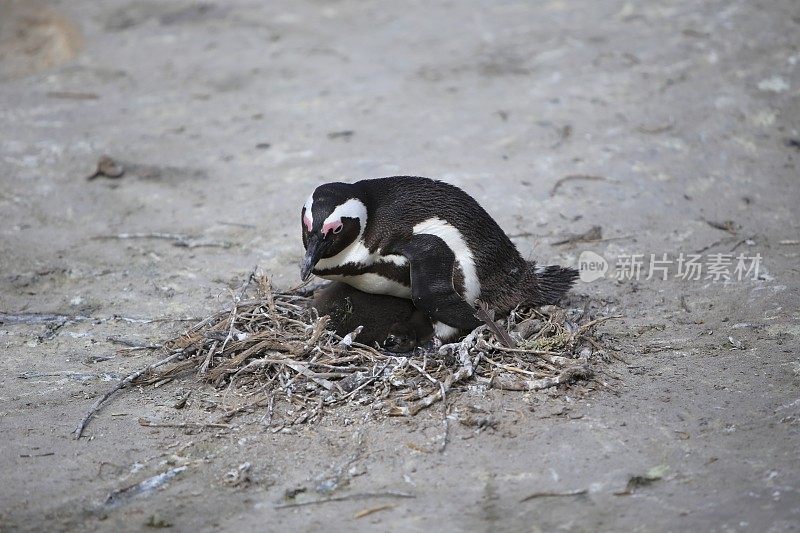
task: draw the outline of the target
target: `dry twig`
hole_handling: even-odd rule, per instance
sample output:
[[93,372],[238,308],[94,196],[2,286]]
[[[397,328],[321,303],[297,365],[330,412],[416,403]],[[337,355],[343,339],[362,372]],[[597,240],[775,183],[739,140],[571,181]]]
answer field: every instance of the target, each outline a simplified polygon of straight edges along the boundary
[[578,490],[562,492],[546,491],[536,492],[528,495],[520,499],[520,503],[535,499],[546,497],[566,497],[582,495],[586,494],[589,491],[586,489],[580,489]]
[[82,436],[83,432],[91,419],[94,415],[110,397],[120,390],[127,386],[146,372],[168,363],[178,358],[182,352],[177,352],[140,370],[133,372],[123,379],[119,381],[116,385],[97,400],[79,423],[74,432],[75,438],[78,439]]
[[[166,357],[124,378],[114,388],[97,400],[75,431],[79,437],[91,417],[115,392],[131,384],[158,385],[189,373],[224,390],[223,413],[212,427],[225,426],[235,415],[265,407],[261,422],[275,432],[294,425],[318,420],[326,410],[351,402],[370,405],[388,415],[411,416],[439,402],[444,402],[455,386],[468,383],[516,391],[529,391],[564,385],[593,377],[593,366],[603,362],[591,354],[604,349],[594,334],[595,327],[612,317],[594,317],[585,310],[573,309],[570,320],[566,311],[552,306],[541,310],[517,308],[502,320],[494,321],[487,307],[481,306],[478,314],[486,322],[457,343],[441,346],[436,353],[420,349],[402,356],[339,337],[327,328],[329,317],[320,317],[310,306],[310,296],[296,289],[285,292],[273,291],[269,279],[254,270],[232,298],[232,304],[198,323],[163,345]],[[441,452],[447,445],[450,420],[444,407],[444,435],[438,448]],[[516,325],[539,323],[538,328],[516,329]]]
[[280,509],[297,507],[342,501],[355,500],[359,500],[375,498],[415,498],[415,495],[408,493],[393,491],[385,491],[383,492],[357,493],[320,499],[302,502],[295,502],[276,505],[274,509]]

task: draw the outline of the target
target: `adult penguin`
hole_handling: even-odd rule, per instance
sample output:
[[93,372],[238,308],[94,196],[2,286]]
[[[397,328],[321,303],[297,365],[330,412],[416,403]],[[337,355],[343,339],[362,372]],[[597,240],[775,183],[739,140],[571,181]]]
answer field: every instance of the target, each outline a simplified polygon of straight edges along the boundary
[[307,199],[301,211],[303,241],[306,251],[301,270],[304,281],[313,274],[326,279],[344,282],[365,292],[411,298],[415,306],[431,318],[437,336],[442,340],[450,340],[463,331],[471,330],[482,323],[475,317],[475,300],[479,299],[498,312],[505,313],[520,304],[535,306],[557,303],[578,276],[577,270],[556,266],[541,267],[522,258],[516,247],[489,214],[469,195],[454,185],[422,177],[399,176],[364,180],[349,184],[337,182],[320,185]]

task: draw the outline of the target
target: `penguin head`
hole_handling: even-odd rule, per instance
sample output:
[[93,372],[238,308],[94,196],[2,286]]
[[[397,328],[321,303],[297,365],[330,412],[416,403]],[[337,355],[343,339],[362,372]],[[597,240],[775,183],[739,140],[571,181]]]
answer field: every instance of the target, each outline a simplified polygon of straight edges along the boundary
[[306,201],[301,212],[302,236],[306,252],[301,269],[301,277],[304,281],[309,278],[314,267],[320,259],[334,257],[362,237],[367,221],[367,209],[365,203],[358,196],[358,188],[352,184],[340,183],[327,183],[316,188]]

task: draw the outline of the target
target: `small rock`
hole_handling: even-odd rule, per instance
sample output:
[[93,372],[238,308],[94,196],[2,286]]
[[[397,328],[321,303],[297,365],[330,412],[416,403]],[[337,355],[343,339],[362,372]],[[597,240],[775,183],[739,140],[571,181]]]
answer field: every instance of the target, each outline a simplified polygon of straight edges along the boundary
[[107,155],[102,155],[98,161],[96,169],[94,173],[86,178],[92,180],[98,177],[106,177],[114,179],[122,177],[125,171],[123,166]]

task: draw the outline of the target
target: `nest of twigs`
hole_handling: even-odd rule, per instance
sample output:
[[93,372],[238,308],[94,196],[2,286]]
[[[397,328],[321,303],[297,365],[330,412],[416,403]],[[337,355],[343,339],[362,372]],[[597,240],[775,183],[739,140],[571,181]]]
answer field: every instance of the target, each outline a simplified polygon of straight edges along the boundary
[[310,305],[310,294],[297,291],[279,292],[273,290],[267,277],[253,274],[235,296],[231,306],[202,321],[164,346],[171,354],[161,367],[152,366],[131,381],[136,384],[159,384],[192,373],[201,380],[248,397],[245,404],[226,411],[230,415],[259,406],[264,407],[270,424],[276,401],[292,404],[287,410],[293,416],[282,425],[292,425],[316,420],[326,410],[349,403],[368,405],[388,415],[414,415],[444,398],[455,385],[477,384],[483,387],[517,391],[542,390],[593,378],[596,365],[603,360],[603,351],[594,332],[596,325],[609,317],[592,318],[583,311],[550,307],[540,310],[518,308],[496,324],[483,309],[486,324],[474,330],[460,342],[397,355],[357,342],[357,333],[340,337],[326,328],[328,316],[320,317]]

